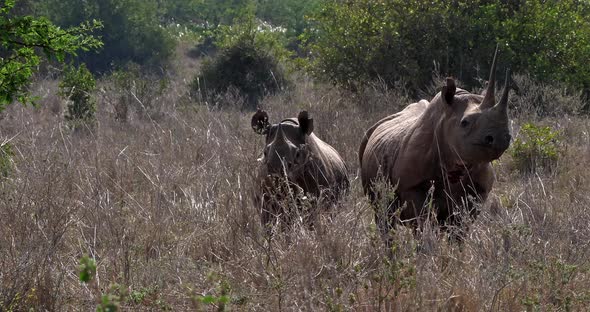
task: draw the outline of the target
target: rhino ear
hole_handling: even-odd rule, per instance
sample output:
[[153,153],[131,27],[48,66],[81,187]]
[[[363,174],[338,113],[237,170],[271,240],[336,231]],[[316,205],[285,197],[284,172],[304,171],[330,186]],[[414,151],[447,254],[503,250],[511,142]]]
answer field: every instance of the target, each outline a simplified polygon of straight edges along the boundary
[[446,104],[451,105],[452,105],[454,97],[456,90],[456,85],[454,79],[450,77],[446,77],[446,85],[442,87],[441,94],[442,98]]
[[309,135],[313,132],[313,127],[314,129],[313,123],[313,119],[309,117],[309,113],[306,111],[301,111],[298,116],[298,120],[301,131],[306,134]]
[[267,133],[270,126],[268,114],[265,111],[258,108],[256,113],[253,116],[251,120],[251,125],[253,129],[257,134],[261,134],[263,135]]

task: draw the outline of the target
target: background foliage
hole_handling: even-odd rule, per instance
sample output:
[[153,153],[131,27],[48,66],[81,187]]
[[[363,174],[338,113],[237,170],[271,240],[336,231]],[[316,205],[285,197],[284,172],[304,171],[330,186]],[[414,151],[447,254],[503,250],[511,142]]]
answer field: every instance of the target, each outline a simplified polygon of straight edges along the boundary
[[81,54],[77,59],[78,62],[84,62],[91,71],[103,73],[110,70],[114,67],[121,67],[130,62],[141,64],[148,69],[157,70],[166,65],[173,52],[174,42],[171,37],[160,24],[160,12],[157,1],[153,0],[97,0],[80,2],[76,0],[40,0],[36,13],[45,15],[58,25],[66,27],[88,20],[101,20],[104,26],[98,34],[102,39],[104,43],[103,49],[97,52],[93,51]]
[[[15,5],[15,0],[1,0],[0,5],[0,110],[15,100],[26,103],[31,101],[26,88],[32,76],[36,71],[41,61],[41,54],[48,58],[63,62],[66,55],[75,55],[80,50],[85,51],[102,46],[102,42],[87,34],[100,28],[101,24],[93,20],[92,22],[83,21],[75,26],[65,29],[59,28],[46,18],[37,18],[15,14],[11,10]],[[19,10],[26,10],[22,6]]]
[[529,72],[540,81],[560,80],[575,88],[588,88],[590,84],[590,65],[585,61],[590,52],[590,21],[587,17],[590,10],[590,2],[573,0],[559,1],[461,1],[337,0],[327,0],[319,11],[313,14],[313,26],[307,30],[306,34],[313,57],[312,71],[335,84],[350,88],[380,78],[392,86],[396,80],[401,80],[412,89],[420,88],[429,82],[433,72],[454,76],[472,86],[478,77],[486,77],[496,43],[501,46],[500,69],[510,66],[515,72]]
[[[75,59],[95,73],[124,68],[129,61],[138,64],[144,69],[162,71],[171,61],[176,40],[167,29],[172,25],[184,33],[190,32],[200,39],[210,56],[227,47],[249,27],[257,32],[257,44],[265,40],[261,48],[270,48],[273,55],[285,66],[302,65],[317,78],[355,92],[378,80],[389,86],[405,86],[415,96],[432,82],[433,75],[453,75],[468,86],[481,86],[480,77],[487,77],[492,54],[497,43],[501,47],[500,71],[509,66],[515,73],[528,74],[540,82],[561,82],[573,92],[590,90],[590,66],[586,59],[590,52],[590,2],[576,0],[554,1],[533,0],[521,1],[479,0],[475,1],[371,0],[220,0],[186,0],[178,1],[156,0],[92,1],[20,0],[16,9],[19,14],[32,13],[45,16],[58,25],[71,26],[90,20],[99,20],[105,25],[99,34],[104,42],[104,48],[98,52],[85,52]],[[275,31],[261,31],[262,27]]]
[[[428,311],[584,311],[590,305],[590,226],[590,121],[581,111],[588,79],[588,1],[519,1],[277,0],[89,0],[78,2],[71,0],[0,0],[0,63],[2,105],[37,97],[38,108],[10,105],[0,115],[0,311],[217,310],[280,311],[292,308],[313,311],[371,310]],[[314,132],[340,152],[353,176],[358,170],[358,139],[374,122],[402,108],[419,95],[428,98],[437,91],[443,76],[451,73],[479,92],[480,77],[486,77],[492,51],[497,42],[502,46],[501,67],[510,66],[516,70],[509,111],[514,140],[512,148],[493,164],[497,180],[493,191],[461,247],[449,243],[436,226],[426,225],[420,234],[400,228],[391,251],[383,245],[359,179],[352,179],[350,192],[332,213],[314,224],[315,231],[296,225],[293,231],[270,238],[259,222],[259,209],[251,203],[253,181],[263,140],[250,129],[251,113],[237,109],[256,102],[269,112],[274,123],[308,109],[316,122]],[[59,97],[60,81],[63,95],[75,95],[82,108],[96,108],[91,128],[70,127],[68,105],[76,102]],[[89,34],[99,23],[78,23],[88,18],[102,19],[104,49],[92,52],[100,42]],[[70,63],[61,77],[55,60]],[[211,45],[210,53],[194,53],[197,46]],[[219,111],[202,104],[231,103]],[[82,48],[90,51],[75,55]]]
[[95,80],[84,64],[77,67],[70,64],[65,67],[64,70],[62,79],[59,84],[59,95],[67,100],[67,109],[66,120],[75,121],[90,121],[94,119],[96,110],[96,103],[92,96],[92,92],[94,91],[96,84]]
[[232,89],[238,92],[238,95],[245,98],[246,106],[250,108],[255,108],[260,100],[266,95],[281,91],[288,86],[289,80],[283,64],[288,63],[292,53],[285,48],[285,31],[279,27],[275,27],[256,18],[251,11],[245,10],[242,16],[238,17],[234,25],[230,26],[224,25],[218,27],[214,34],[214,43],[221,50],[213,57],[204,61],[201,71],[194,79],[191,87],[193,91],[199,93],[212,105],[224,105],[215,100],[216,97]]

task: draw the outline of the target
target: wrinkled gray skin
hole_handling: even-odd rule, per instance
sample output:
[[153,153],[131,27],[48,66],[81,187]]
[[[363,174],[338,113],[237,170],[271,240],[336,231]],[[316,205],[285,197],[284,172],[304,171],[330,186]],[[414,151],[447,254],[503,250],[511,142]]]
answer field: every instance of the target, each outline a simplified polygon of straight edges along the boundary
[[[383,196],[375,181],[381,179],[393,186],[397,185],[395,200],[376,210],[375,220],[386,240],[395,222],[420,227],[432,212],[444,229],[452,230],[452,237],[460,239],[467,226],[460,218],[461,212],[467,212],[474,218],[477,214],[477,203],[485,201],[494,184],[494,176],[490,162],[500,157],[509,146],[511,138],[507,110],[509,73],[501,100],[496,105],[494,96],[495,82],[495,56],[485,97],[456,88],[454,80],[447,78],[446,86],[429,102],[424,100],[411,104],[400,112],[382,119],[366,132],[359,151],[362,184],[365,192],[376,207],[383,203]],[[427,208],[431,202],[434,211]]]
[[254,203],[259,208],[263,225],[267,226],[277,221],[281,221],[282,226],[290,225],[294,212],[289,210],[287,202],[293,203],[300,208],[303,204],[301,198],[306,198],[315,202],[307,202],[308,206],[320,206],[326,208],[333,206],[339,198],[349,187],[346,164],[335,149],[317,137],[313,132],[313,121],[306,111],[302,111],[297,118],[286,119],[276,124],[269,124],[267,112],[258,110],[252,118],[252,127],[256,133],[266,136],[263,158],[259,159],[261,163],[258,171],[255,188]]

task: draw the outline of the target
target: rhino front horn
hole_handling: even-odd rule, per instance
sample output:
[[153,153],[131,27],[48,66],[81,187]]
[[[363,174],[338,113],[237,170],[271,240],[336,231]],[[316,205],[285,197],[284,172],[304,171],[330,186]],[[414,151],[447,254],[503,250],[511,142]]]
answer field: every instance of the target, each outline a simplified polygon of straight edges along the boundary
[[313,118],[309,118],[309,114],[308,112],[304,110],[299,113],[298,117],[298,121],[301,131],[306,134],[309,135],[313,132],[314,127],[313,122]]
[[446,80],[446,85],[444,86],[443,87],[441,92],[444,99],[447,104],[450,105],[453,103],[454,96],[456,92],[456,85],[455,80],[451,77],[447,77]]
[[480,106],[481,110],[491,108],[495,105],[495,77],[497,60],[498,46],[497,44],[496,47],[493,59],[488,82],[484,98]]

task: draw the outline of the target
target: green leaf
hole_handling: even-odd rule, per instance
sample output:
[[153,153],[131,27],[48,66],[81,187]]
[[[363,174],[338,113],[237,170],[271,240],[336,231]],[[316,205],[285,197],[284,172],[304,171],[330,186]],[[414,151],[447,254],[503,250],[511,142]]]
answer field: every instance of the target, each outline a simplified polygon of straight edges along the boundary
[[201,303],[206,304],[213,304],[217,301],[215,297],[211,295],[207,295],[202,297],[201,297],[198,299]]
[[36,49],[40,50],[47,58],[52,58],[62,62],[66,55],[74,55],[79,49],[94,49],[101,46],[103,42],[88,34],[101,27],[101,23],[86,23],[79,26],[63,29],[54,25],[44,17],[34,18],[30,16],[14,16],[9,12],[14,6],[15,1],[9,0],[0,0],[0,29],[4,29],[0,37],[0,49],[4,52],[0,62],[0,111],[15,100],[28,104],[31,100],[26,88],[37,69],[40,62],[40,56]]
[[95,275],[96,273],[96,265],[95,260],[85,255],[80,259],[79,272],[79,277],[80,281],[86,283],[90,282]]

